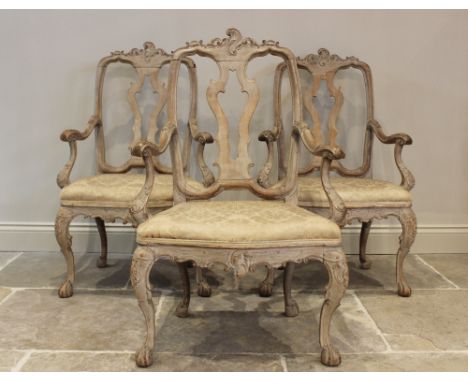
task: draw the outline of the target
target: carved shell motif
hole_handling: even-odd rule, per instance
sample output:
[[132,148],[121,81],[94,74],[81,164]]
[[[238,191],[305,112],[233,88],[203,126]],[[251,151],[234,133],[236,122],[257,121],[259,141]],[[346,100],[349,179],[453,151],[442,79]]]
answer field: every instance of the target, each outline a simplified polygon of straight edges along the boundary
[[245,255],[244,253],[234,252],[229,255],[227,263],[227,268],[233,270],[236,277],[242,277],[246,275],[250,271],[252,266],[250,257]]
[[226,32],[227,38],[216,38],[205,44],[201,40],[197,41],[191,41],[186,43],[186,47],[196,47],[198,46],[207,48],[211,48],[226,47],[229,54],[233,56],[237,54],[242,48],[249,47],[253,47],[257,48],[263,46],[278,46],[278,42],[271,40],[263,40],[262,44],[258,44],[254,39],[247,37],[243,37],[239,30],[235,28],[229,28]]

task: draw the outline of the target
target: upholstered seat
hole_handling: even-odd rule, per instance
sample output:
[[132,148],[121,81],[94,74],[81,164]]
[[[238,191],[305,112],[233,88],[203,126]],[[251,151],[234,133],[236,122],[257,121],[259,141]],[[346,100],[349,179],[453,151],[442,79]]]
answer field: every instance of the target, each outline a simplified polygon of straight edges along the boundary
[[323,242],[329,241],[331,245],[339,244],[341,239],[339,227],[333,222],[320,216],[299,207],[281,202],[267,201],[209,201],[205,202],[191,202],[180,204],[154,216],[139,226],[137,230],[137,242],[141,244],[164,244],[244,248],[299,246],[305,245],[316,240]]
[[[125,173],[127,174],[103,174],[85,178],[79,180],[74,182],[62,189],[60,197],[62,206],[87,206],[91,207],[95,206],[104,207],[131,207],[136,197],[141,190],[145,181],[145,175],[139,174]],[[173,179],[172,175],[162,174],[155,175],[155,182],[148,204],[148,208],[164,207],[168,207],[172,206],[173,194]],[[197,188],[202,186],[194,180],[189,180],[191,186]]]
[[[335,177],[330,179],[333,186],[343,200],[347,208],[386,207],[410,207],[412,203],[410,193],[402,187],[389,182],[379,180],[360,178]],[[320,178],[316,176],[300,176],[298,183],[298,196],[300,205],[310,207],[328,207],[329,203],[322,186]]]

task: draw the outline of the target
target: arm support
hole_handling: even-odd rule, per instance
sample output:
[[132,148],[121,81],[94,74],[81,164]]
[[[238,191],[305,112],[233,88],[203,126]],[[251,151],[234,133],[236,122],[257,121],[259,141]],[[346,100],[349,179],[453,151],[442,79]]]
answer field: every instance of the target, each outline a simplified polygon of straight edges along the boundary
[[204,159],[204,150],[206,144],[210,144],[214,142],[214,140],[211,134],[207,132],[199,132],[196,127],[192,129],[196,132],[193,138],[198,144],[197,149],[196,158],[198,165],[203,177],[203,183],[205,187],[212,185],[215,181],[214,175],[207,165]]
[[395,161],[399,171],[401,175],[401,181],[400,185],[408,191],[412,189],[415,185],[415,181],[414,177],[410,171],[406,166],[403,161],[401,157],[403,146],[412,144],[412,138],[408,135],[403,133],[395,134],[389,136],[385,135],[381,126],[376,120],[370,120],[368,123],[367,128],[373,131],[373,132],[382,143],[387,144],[395,144],[394,153]]
[[133,205],[130,209],[130,214],[133,218],[134,224],[137,225],[148,219],[147,204],[154,185],[155,171],[153,163],[153,156],[158,156],[165,152],[175,131],[175,126],[167,125],[161,131],[160,140],[159,144],[152,143],[148,141],[139,141],[132,147],[131,151],[132,155],[144,158],[146,176],[143,187],[137,196]]
[[330,209],[330,216],[329,218],[342,227],[345,223],[344,219],[346,214],[346,208],[342,199],[333,187],[331,183],[329,174],[332,161],[344,158],[345,155],[341,148],[337,146],[323,145],[314,145],[312,134],[305,125],[299,125],[297,130],[306,148],[314,155],[322,157],[321,172],[321,179],[322,185],[329,201]]
[[196,157],[197,163],[202,174],[203,178],[203,183],[205,187],[207,187],[213,184],[215,180],[214,176],[212,172],[207,165],[204,159],[204,149],[206,144],[210,144],[214,142],[214,140],[211,134],[207,132],[201,132],[198,130],[198,126],[195,120],[190,120],[189,125],[189,130],[192,137],[198,144],[197,147]]
[[69,159],[57,176],[57,183],[60,188],[67,186],[70,182],[69,178],[77,156],[77,146],[76,142],[84,140],[89,137],[92,131],[97,127],[101,126],[101,120],[96,116],[92,116],[89,120],[87,126],[83,132],[76,130],[66,130],[61,133],[60,138],[63,141],[69,143],[70,150],[70,154]]
[[259,134],[258,140],[261,141],[266,142],[268,151],[267,161],[259,173],[257,177],[257,181],[262,187],[269,188],[269,176],[273,166],[273,150],[274,144],[277,140],[277,136],[272,130],[266,130]]

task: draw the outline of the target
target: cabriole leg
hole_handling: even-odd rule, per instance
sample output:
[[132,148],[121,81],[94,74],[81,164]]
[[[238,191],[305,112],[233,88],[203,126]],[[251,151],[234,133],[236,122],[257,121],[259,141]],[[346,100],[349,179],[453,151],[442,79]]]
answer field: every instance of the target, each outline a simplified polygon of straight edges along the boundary
[[197,292],[200,297],[210,297],[211,295],[211,288],[206,279],[204,273],[204,269],[200,268],[201,267],[196,266],[196,276],[197,288]]
[[295,265],[296,264],[292,262],[288,262],[285,269],[284,273],[283,284],[284,297],[285,301],[285,315],[289,317],[296,317],[299,313],[299,308],[297,302],[293,299],[291,294],[292,286],[292,281]]
[[322,348],[321,361],[325,366],[338,366],[341,362],[341,357],[339,351],[331,344],[330,335],[330,327],[332,316],[339,305],[348,285],[349,275],[345,254],[342,251],[325,254],[324,262],[329,274],[329,282],[326,289],[325,300],[322,306],[320,318],[320,344]]
[[138,251],[138,248],[132,260],[131,271],[131,281],[138,304],[144,316],[146,325],[146,338],[140,350],[136,354],[136,364],[141,367],[149,367],[153,362],[153,353],[155,338],[155,313],[149,279],[149,274],[154,263],[154,260],[151,254],[147,254],[143,251]]
[[270,297],[272,294],[273,286],[276,273],[276,269],[271,267],[267,266],[267,275],[265,279],[263,280],[259,286],[259,295],[262,297]]
[[99,234],[101,243],[101,251],[100,256],[97,262],[97,267],[102,268],[108,267],[107,266],[107,256],[108,252],[107,243],[107,237],[105,223],[101,218],[97,217],[95,220]]
[[416,221],[416,217],[412,209],[408,208],[401,211],[398,218],[402,226],[402,233],[400,237],[400,244],[396,261],[396,276],[398,292],[398,295],[404,297],[409,297],[411,294],[411,290],[405,278],[403,270],[403,263],[415,239],[417,222]]
[[70,223],[74,217],[72,210],[62,207],[60,207],[55,220],[55,231],[56,239],[65,258],[67,266],[67,275],[65,280],[60,287],[57,294],[62,298],[72,297],[73,293],[73,284],[75,279],[74,258],[73,253],[71,248],[72,244],[72,238],[69,232],[69,227]]
[[177,263],[177,264],[181,278],[183,290],[183,296],[182,300],[179,304],[176,309],[176,316],[183,318],[188,316],[188,310],[190,302],[190,281],[188,271],[188,266],[187,261],[183,263]]
[[371,265],[371,261],[366,258],[366,248],[369,235],[372,222],[372,220],[367,221],[369,222],[363,222],[361,228],[359,246],[359,252],[360,268],[363,269],[370,269]]

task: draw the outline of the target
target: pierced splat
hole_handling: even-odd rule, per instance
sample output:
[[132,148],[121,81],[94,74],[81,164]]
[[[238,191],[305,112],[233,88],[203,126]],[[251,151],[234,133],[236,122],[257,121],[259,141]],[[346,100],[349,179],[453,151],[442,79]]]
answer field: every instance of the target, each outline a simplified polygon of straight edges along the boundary
[[[337,72],[351,67],[360,70],[363,75],[366,87],[367,105],[367,121],[373,120],[373,105],[372,82],[369,66],[354,57],[348,57],[343,59],[336,55],[331,55],[327,49],[322,48],[318,50],[318,54],[310,54],[302,59],[298,58],[298,64],[299,68],[307,70],[312,76],[312,81],[310,87],[304,92],[303,99],[305,108],[312,118],[313,124],[311,128],[311,133],[318,144],[326,144],[335,145],[337,140],[338,131],[337,126],[337,122],[343,103],[343,94],[340,88],[335,87],[335,79]],[[330,111],[327,122],[328,132],[326,140],[321,131],[324,122],[320,120],[320,115],[314,103],[314,99],[318,96],[320,85],[322,81],[326,84],[329,94],[334,100],[334,104]],[[340,163],[334,162],[331,169],[336,170],[343,175],[349,175],[358,176],[365,175],[369,169],[371,152],[371,138],[369,132],[366,133],[363,157],[363,163],[360,168],[352,170],[347,169]],[[320,169],[320,158],[311,158],[310,163],[299,173],[304,174]]]
[[[158,128],[158,119],[167,102],[167,86],[160,77],[160,71],[163,66],[170,63],[171,56],[163,50],[158,48],[151,42],[146,42],[142,49],[133,49],[128,52],[120,51],[112,52],[110,56],[104,57],[99,63],[97,71],[95,115],[100,122],[98,133],[97,155],[99,171],[103,173],[122,173],[136,167],[144,167],[143,159],[132,156],[123,164],[119,166],[112,166],[106,161],[104,137],[102,122],[102,106],[104,82],[107,68],[113,63],[118,62],[129,64],[135,69],[137,76],[137,81],[131,84],[127,96],[133,116],[133,123],[132,127],[133,137],[130,148],[143,138],[155,144]],[[148,79],[153,93],[157,94],[147,122],[147,126],[143,126],[143,118],[136,95],[141,92]],[[154,158],[154,165],[156,170],[161,173],[168,173],[172,171]],[[194,86],[195,77],[193,65],[187,59],[184,63],[189,69],[191,86]],[[143,134],[143,130],[148,130],[145,138]]]
[[154,102],[151,113],[147,122],[147,133],[145,139],[155,144],[155,139],[158,129],[157,123],[159,115],[162,111],[167,99],[167,88],[164,82],[163,82],[158,79],[160,68],[135,68],[138,76],[138,81],[132,84],[128,92],[128,98],[134,118],[134,122],[132,127],[133,135],[133,140],[130,146],[132,146],[142,139],[143,131],[143,117],[138,103],[137,94],[141,92],[148,78],[154,94],[157,93],[158,97],[156,102]]
[[[196,55],[209,58],[217,64],[219,71],[218,77],[211,80],[206,91],[207,102],[216,119],[217,127],[216,136],[214,140],[218,146],[218,156],[214,163],[219,169],[219,177],[215,180],[211,175],[211,182],[204,182],[209,187],[201,193],[187,188],[181,176],[178,181],[182,194],[191,198],[204,198],[213,196],[225,189],[234,188],[246,188],[265,197],[265,193],[270,193],[272,198],[279,198],[281,194],[286,195],[293,190],[283,185],[269,191],[262,190],[251,176],[250,171],[254,164],[249,155],[249,143],[257,138],[251,137],[251,120],[259,103],[260,95],[259,88],[255,79],[249,78],[246,73],[249,62],[254,58],[269,55],[281,57],[289,65],[295,64],[295,59],[290,50],[278,46],[278,42],[270,41],[264,41],[260,44],[250,38],[244,38],[237,29],[228,29],[226,39],[217,38],[205,44],[199,41],[190,42],[183,48],[176,50],[173,54],[174,60],[172,61],[170,78],[175,80],[169,84],[168,109],[169,119],[168,126],[177,126],[177,109],[176,82],[181,60]],[[226,113],[220,102],[219,96],[226,91],[228,80],[234,77],[238,81],[241,92],[247,94],[247,100],[242,108],[237,126],[230,126]],[[302,120],[300,91],[296,74],[290,81],[293,98],[293,124]],[[230,139],[233,132],[238,134],[238,140]],[[237,155],[233,147],[233,141],[237,141]]]
[[[247,62],[241,62],[229,61],[219,64],[220,74],[218,80],[211,82],[207,90],[207,100],[210,107],[216,118],[218,126],[218,132],[216,140],[219,148],[219,156],[215,164],[220,170],[220,179],[246,179],[250,178],[249,169],[254,165],[248,154],[248,147],[250,139],[249,134],[250,123],[259,101],[259,92],[258,87],[255,81],[247,78],[245,73]],[[219,101],[219,93],[225,91],[230,72],[235,72],[242,92],[247,94],[248,98],[246,103],[242,111],[237,127],[238,135],[237,156],[232,159],[230,140],[230,133],[229,122]]]

